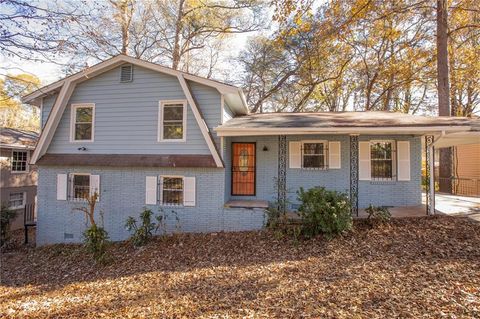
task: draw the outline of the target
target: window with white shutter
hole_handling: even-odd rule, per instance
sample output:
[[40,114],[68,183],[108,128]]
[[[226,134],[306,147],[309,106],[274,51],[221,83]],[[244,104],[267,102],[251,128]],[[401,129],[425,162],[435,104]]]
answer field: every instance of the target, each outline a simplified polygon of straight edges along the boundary
[[359,143],[359,180],[371,180],[371,163],[370,142],[368,141],[362,141],[360,142]]
[[196,204],[196,192],[195,177],[184,177],[184,206],[195,206]]
[[146,184],[145,199],[145,203],[148,205],[156,205],[157,203],[157,176],[146,176]]
[[67,200],[67,191],[68,179],[68,175],[66,174],[57,174],[57,200]]
[[340,169],[341,167],[341,142],[337,141],[330,141],[329,143],[328,156],[329,154],[328,168],[331,169]]
[[289,168],[302,168],[301,163],[302,159],[301,152],[301,147],[302,143],[298,141],[291,141],[293,142],[289,142]]
[[398,141],[397,144],[397,154],[398,164],[397,168],[398,172],[398,180],[401,181],[409,181],[411,177],[410,176],[410,142],[408,141]]

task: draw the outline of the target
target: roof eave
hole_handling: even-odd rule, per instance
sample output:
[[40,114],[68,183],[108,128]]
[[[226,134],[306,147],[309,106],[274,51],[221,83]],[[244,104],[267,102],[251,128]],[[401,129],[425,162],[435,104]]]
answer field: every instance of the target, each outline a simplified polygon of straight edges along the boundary
[[461,132],[470,131],[470,126],[391,126],[382,128],[376,127],[338,127],[316,128],[294,127],[296,128],[239,128],[217,127],[214,129],[218,136],[256,136],[274,135],[325,134],[407,134],[414,134],[418,135],[433,134],[443,132]]

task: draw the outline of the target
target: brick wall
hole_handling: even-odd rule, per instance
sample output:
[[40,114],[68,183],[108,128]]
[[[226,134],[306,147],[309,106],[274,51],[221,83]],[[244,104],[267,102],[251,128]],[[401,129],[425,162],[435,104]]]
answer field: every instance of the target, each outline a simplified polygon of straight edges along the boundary
[[[295,208],[298,204],[296,192],[301,186],[306,189],[317,186],[322,186],[328,189],[349,193],[350,183],[350,136],[340,135],[303,135],[301,136],[287,136],[287,170],[286,174],[287,188],[287,197],[290,207]],[[225,139],[224,153],[226,166],[225,181],[225,200],[234,199],[258,199],[272,201],[276,201],[276,194],[275,181],[277,176],[278,158],[278,136],[261,136],[259,137],[234,137]],[[404,136],[360,136],[359,140],[364,141],[372,139],[387,139],[406,140],[410,141],[411,153],[411,181],[378,182],[364,181],[359,181],[359,207],[364,208],[371,204],[375,205],[398,206],[413,206],[421,204],[421,142],[420,137]],[[316,140],[341,141],[341,169],[318,170],[290,169],[288,161],[288,142],[299,140]],[[230,196],[231,162],[231,142],[256,142],[257,161],[256,196]],[[268,150],[263,152],[264,145]]]
[[[57,174],[80,172],[100,175],[100,200],[97,206],[97,220],[102,223],[99,213],[103,214],[103,224],[111,239],[115,241],[127,239],[130,233],[123,227],[128,216],[138,217],[145,204],[145,177],[160,175],[179,175],[196,177],[196,207],[172,207],[163,209],[167,214],[167,228],[169,232],[175,231],[177,222],[172,210],[177,213],[180,227],[179,231],[186,232],[213,232],[225,230],[247,230],[258,229],[263,226],[264,218],[263,212],[258,210],[224,209],[224,169],[169,169],[149,170],[141,168],[117,169],[94,167],[72,169],[61,167],[52,167],[40,166],[39,171],[38,204],[37,245],[65,242],[78,242],[82,240],[82,234],[87,225],[83,212],[74,211],[81,203],[69,201],[57,201],[56,196],[56,182]],[[156,214],[161,206],[149,206]]]

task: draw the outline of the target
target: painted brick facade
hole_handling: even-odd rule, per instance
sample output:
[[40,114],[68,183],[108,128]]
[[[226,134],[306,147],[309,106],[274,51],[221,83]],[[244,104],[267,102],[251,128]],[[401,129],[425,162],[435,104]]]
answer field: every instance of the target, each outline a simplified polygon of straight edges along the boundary
[[[40,166],[39,171],[37,241],[37,245],[65,242],[78,242],[82,240],[82,234],[86,227],[86,221],[83,213],[72,210],[82,204],[78,202],[66,201],[57,201],[56,196],[56,175],[77,172],[96,174],[100,175],[100,199],[97,205],[97,213],[103,213],[103,225],[108,232],[111,240],[117,241],[127,239],[131,234],[123,227],[128,216],[138,217],[145,204],[145,176],[172,175],[196,176],[196,207],[167,207],[163,210],[167,213],[167,231],[172,232],[177,230],[175,216],[171,211],[176,211],[179,221],[179,231],[186,232],[197,232],[236,231],[258,229],[262,227],[264,222],[264,213],[260,210],[236,209],[225,209],[223,195],[225,178],[223,169],[178,169],[146,170],[142,168],[116,169],[94,167],[69,169],[61,167],[50,167]],[[149,206],[156,214],[161,206]]]
[[[101,198],[97,206],[97,212],[103,213],[103,223],[112,240],[123,240],[129,237],[129,232],[125,229],[124,224],[128,216],[138,216],[145,204],[145,176],[171,175],[196,176],[196,207],[185,207],[165,208],[167,215],[167,229],[171,232],[176,230],[176,219],[171,210],[176,211],[179,220],[180,232],[207,232],[252,230],[261,228],[265,221],[265,215],[262,210],[224,208],[225,202],[232,199],[259,199],[274,202],[276,198],[276,183],[278,160],[278,136],[259,137],[225,138],[223,152],[226,169],[178,169],[174,168],[156,169],[133,168],[123,169],[92,167],[70,169],[62,167],[39,167],[37,244],[67,242],[80,242],[86,223],[83,213],[72,210],[81,203],[68,201],[57,201],[56,196],[56,174],[80,172],[100,175]],[[359,181],[359,208],[366,208],[369,204],[392,206],[412,206],[421,204],[421,142],[419,137],[397,136],[396,140],[410,140],[411,180],[386,182]],[[350,148],[348,136],[335,135],[321,136],[288,136],[286,142],[315,139],[341,142],[341,169],[316,170],[290,169],[287,161],[287,184],[288,200],[294,209],[297,203],[296,192],[300,187],[308,188],[319,186],[344,192],[349,191],[350,165]],[[257,165],[256,188],[256,196],[231,196],[231,141],[242,142],[256,142]],[[379,139],[374,136],[361,136],[359,140]],[[158,212],[160,206],[149,206],[154,212]]]
[[[249,137],[240,137],[226,138],[224,152],[226,168],[226,179],[225,196],[226,200],[233,199],[256,199],[272,201],[276,201],[276,194],[275,181],[277,176],[278,154],[278,136]],[[379,139],[393,139],[398,141],[405,140],[410,141],[410,151],[411,181],[376,182],[372,181],[359,181],[359,208],[366,208],[371,204],[379,206],[413,206],[421,204],[421,142],[420,137],[404,136],[360,136],[359,140],[363,141]],[[350,140],[348,135],[305,135],[301,136],[287,136],[287,149],[289,141],[314,140],[341,141],[341,169],[311,170],[290,168],[287,160],[287,173],[286,177],[287,187],[287,200],[294,209],[298,203],[296,192],[301,186],[306,189],[316,186],[322,186],[328,189],[349,193],[350,183]],[[231,165],[231,142],[256,142],[257,161],[256,196],[230,196]],[[263,152],[265,145],[268,150]]]

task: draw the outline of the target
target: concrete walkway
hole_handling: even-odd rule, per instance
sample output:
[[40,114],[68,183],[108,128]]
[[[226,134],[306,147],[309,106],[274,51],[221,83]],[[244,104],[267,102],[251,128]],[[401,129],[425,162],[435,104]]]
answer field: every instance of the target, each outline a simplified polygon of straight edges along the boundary
[[438,193],[435,196],[435,208],[437,212],[443,214],[453,216],[467,216],[470,218],[480,222],[480,198],[476,197],[469,197],[446,194]]

